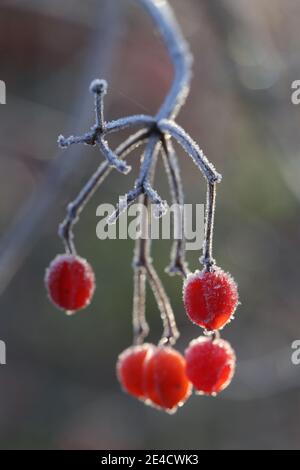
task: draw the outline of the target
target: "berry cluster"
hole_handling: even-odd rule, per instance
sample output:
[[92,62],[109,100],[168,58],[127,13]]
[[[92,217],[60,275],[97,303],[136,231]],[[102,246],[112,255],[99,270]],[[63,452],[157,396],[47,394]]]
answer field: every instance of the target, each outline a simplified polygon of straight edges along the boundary
[[[146,343],[129,347],[119,357],[117,364],[117,374],[119,381],[126,392],[148,404],[172,413],[187,400],[190,395],[193,386],[198,394],[216,395],[227,387],[233,377],[235,366],[235,354],[229,343],[213,336],[201,336],[191,342],[185,352],[185,357],[170,346],[161,345],[157,346]],[[184,303],[187,314],[193,322],[202,327],[208,332],[214,332],[223,327],[232,317],[238,302],[237,286],[231,277],[220,269],[216,269],[189,274],[184,284]],[[52,262],[46,272],[45,281],[49,296],[54,304],[70,313],[86,307],[90,303],[95,287],[95,279],[93,271],[87,261],[75,255],[65,254],[56,257]]]
[[234,374],[236,358],[234,352],[229,343],[219,338],[216,330],[222,328],[232,317],[238,303],[237,287],[233,279],[219,268],[210,271],[203,271],[188,275],[184,285],[184,302],[187,314],[193,322],[206,329],[206,333],[214,333],[209,336],[201,336],[190,343],[183,356],[172,348],[168,346],[157,346],[146,344],[129,347],[119,357],[117,365],[117,376],[123,388],[126,392],[150,405],[163,409],[170,413],[176,411],[178,407],[183,405],[190,395],[194,386],[196,393],[215,396],[228,386]]
[[146,402],[146,403],[165,410],[169,412],[173,412],[186,401],[191,392],[191,385],[185,373],[185,360],[183,356],[171,347],[163,346],[156,347],[150,344],[144,344],[140,346],[133,346],[125,350],[119,357],[117,364],[117,376],[124,390],[133,396]]
[[[179,334],[171,304],[163,285],[153,265],[151,254],[151,239],[136,238],[133,263],[133,281],[134,287],[133,320],[134,344],[120,355],[117,366],[117,375],[124,390],[138,399],[170,412],[174,411],[187,400],[193,387],[200,394],[215,395],[223,390],[231,381],[235,367],[235,355],[230,345],[220,338],[219,331],[232,319],[238,303],[237,287],[230,275],[217,267],[212,255],[214,222],[217,184],[221,181],[221,176],[197,144],[175,120],[180,109],[184,103],[190,86],[192,61],[190,51],[167,1],[139,0],[156,24],[162,36],[174,68],[174,81],[164,102],[155,116],[143,115],[126,116],[109,122],[105,120],[104,101],[108,88],[105,80],[96,79],[91,83],[90,92],[94,95],[95,111],[95,124],[81,136],[58,137],[60,148],[67,148],[75,144],[87,144],[99,149],[104,159],[73,201],[68,205],[66,217],[59,227],[59,233],[64,243],[66,254],[57,256],[47,269],[45,281],[49,297],[56,306],[71,314],[89,305],[95,289],[95,278],[91,265],[77,255],[74,240],[73,228],[91,197],[113,168],[125,175],[132,169],[125,161],[137,147],[144,146],[140,161],[140,171],[132,189],[121,198],[114,213],[108,217],[107,222],[114,223],[122,212],[138,199],[149,209],[150,204],[154,205],[158,216],[165,214],[167,204],[161,198],[154,187],[157,159],[161,156],[166,170],[172,203],[182,208],[184,204],[184,194],[178,160],[173,141],[177,142],[192,160],[205,178],[207,189],[205,236],[201,261],[205,269],[190,274],[186,262],[184,237],[174,240],[171,252],[171,262],[167,271],[171,275],[178,274],[184,278],[183,299],[186,312],[192,322],[204,329],[204,334],[190,343],[183,356],[173,348]],[[163,335],[157,347],[143,342],[150,331],[145,316],[146,299],[146,282],[148,282],[159,309],[163,325]],[[115,149],[111,149],[108,140],[109,134],[138,126],[142,128],[128,137]],[[146,234],[148,229],[148,219],[144,214],[140,224]],[[184,227],[184,219],[179,210],[178,227]]]
[[182,406],[191,394],[193,385],[198,394],[215,395],[225,389],[230,382],[234,373],[235,365],[235,354],[228,342],[220,339],[213,339],[203,336],[191,342],[185,353],[185,357],[169,346],[156,346],[146,343],[142,345],[129,347],[119,357],[117,364],[117,375],[124,391],[150,405],[171,413],[175,412],[178,407]]

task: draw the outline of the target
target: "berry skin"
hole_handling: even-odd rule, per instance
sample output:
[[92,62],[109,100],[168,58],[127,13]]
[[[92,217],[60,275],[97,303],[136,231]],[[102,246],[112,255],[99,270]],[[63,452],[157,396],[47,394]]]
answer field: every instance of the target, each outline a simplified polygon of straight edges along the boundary
[[145,363],[144,374],[144,385],[147,396],[149,400],[149,404],[162,408],[171,413],[176,411],[178,406],[182,405],[190,395],[191,391],[191,385],[185,373],[185,358],[171,347],[162,346],[156,348],[155,352],[149,357]]
[[144,364],[147,358],[150,357],[153,352],[155,347],[152,345],[146,343],[142,345],[130,347],[121,353],[119,356],[116,368],[118,379],[124,391],[137,398],[142,400],[147,398],[144,388]]
[[213,272],[201,271],[197,271],[193,274],[190,274],[185,282],[183,290],[183,298],[186,311],[192,322],[210,331],[221,329],[229,322],[233,315],[238,304],[238,296],[237,285],[231,276],[219,268],[215,268]]
[[207,337],[201,337],[192,341],[185,352],[186,364],[186,372],[187,376],[194,386],[198,393],[209,395],[216,395],[227,387],[230,383],[234,374],[236,361],[235,354],[229,343],[221,339],[213,340]]
[[49,267],[46,271],[45,279],[45,283],[50,300],[58,307],[66,311],[70,314],[89,305],[95,289],[95,278],[93,270],[86,260],[78,256],[70,254],[58,255],[51,263]]

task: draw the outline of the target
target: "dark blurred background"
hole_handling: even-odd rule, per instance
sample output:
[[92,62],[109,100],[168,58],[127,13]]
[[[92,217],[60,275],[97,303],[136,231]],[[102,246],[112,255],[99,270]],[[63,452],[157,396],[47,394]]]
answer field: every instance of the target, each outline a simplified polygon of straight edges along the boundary
[[[96,237],[96,207],[103,202],[114,202],[132,186],[139,161],[128,178],[113,172],[100,189],[82,216],[76,231],[78,251],[93,264],[97,277],[97,290],[92,306],[71,318],[54,308],[46,297],[43,282],[45,268],[62,247],[56,233],[68,202],[78,191],[102,158],[96,149],[78,146],[61,153],[56,147],[57,135],[86,131],[93,121],[93,103],[87,87],[94,77],[104,77],[110,82],[106,103],[106,117],[111,119],[134,113],[156,113],[172,79],[172,69],[162,43],[150,20],[135,0],[0,0],[0,78],[7,84],[7,105],[0,105],[0,285],[1,295],[0,338],[7,344],[7,365],[0,367],[0,448],[121,449],[300,449],[300,368],[291,363],[291,343],[300,337],[299,294],[300,108],[291,103],[291,83],[300,78],[299,36],[300,2],[296,0],[170,0],[195,57],[191,94],[177,121],[196,139],[224,177],[218,188],[215,242],[215,255],[220,266],[231,272],[239,283],[241,302],[235,320],[222,332],[238,353],[238,368],[232,385],[216,399],[193,396],[173,417],[146,407],[122,393],[115,377],[115,364],[118,354],[131,343],[132,276],[132,241],[99,241]],[[187,320],[182,304],[180,279],[168,277],[164,272],[169,256],[169,242],[155,242],[153,255],[173,304],[181,332],[178,346],[181,351],[200,331]],[[202,178],[186,155],[179,151],[187,203],[205,202],[205,186]],[[157,308],[150,294],[146,312],[153,329],[151,340],[157,341],[161,332]],[[198,267],[198,252],[188,252],[191,270]],[[156,187],[165,187],[164,171],[159,171]],[[111,138],[112,147],[120,141],[121,135]]]

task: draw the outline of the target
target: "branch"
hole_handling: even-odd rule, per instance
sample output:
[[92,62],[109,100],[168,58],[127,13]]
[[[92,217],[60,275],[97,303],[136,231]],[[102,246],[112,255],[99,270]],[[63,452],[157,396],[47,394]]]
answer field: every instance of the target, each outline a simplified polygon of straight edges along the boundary
[[193,139],[178,125],[170,120],[162,119],[158,124],[159,129],[164,133],[168,134],[174,138],[183,148],[193,160],[195,164],[199,167],[207,181],[212,183],[216,182],[220,182],[222,177],[216,170]]
[[104,115],[103,98],[107,91],[107,85],[105,80],[94,79],[90,86],[90,90],[95,94],[95,122],[90,131],[80,136],[74,136],[72,135],[66,138],[62,134],[58,138],[58,143],[61,148],[66,148],[74,144],[78,144],[83,143],[87,145],[97,145],[103,155],[109,164],[123,174],[128,174],[131,168],[126,162],[121,161],[118,157],[110,148],[105,138],[107,134],[121,130],[133,126],[145,126],[152,127],[155,122],[153,118],[149,116],[141,115],[126,117],[106,123],[104,122]]
[[174,14],[167,1],[155,0],[139,0],[140,4],[146,9],[151,16],[163,39],[174,68],[174,77],[172,86],[165,100],[157,114],[157,120],[168,117],[174,119],[177,114],[184,103],[189,91],[191,75],[192,58],[189,47],[184,38]]
[[[74,224],[78,221],[78,217],[95,192],[112,170],[107,161],[104,161],[98,168],[80,192],[73,202],[68,205],[68,209],[67,216],[63,222],[59,225],[59,234],[63,239],[68,252],[76,252],[74,245],[72,229]],[[147,129],[143,129],[130,137],[117,148],[115,152],[119,157],[121,159],[144,142],[149,137],[149,132]]]
[[142,159],[142,163],[139,176],[135,182],[134,188],[121,198],[119,198],[119,202],[115,211],[108,217],[107,222],[111,224],[115,223],[119,216],[142,194],[146,194],[157,207],[157,214],[159,217],[165,213],[166,209],[166,204],[152,187],[150,180],[151,168],[154,168],[154,157],[157,153],[161,144],[158,136],[154,133],[149,139]]

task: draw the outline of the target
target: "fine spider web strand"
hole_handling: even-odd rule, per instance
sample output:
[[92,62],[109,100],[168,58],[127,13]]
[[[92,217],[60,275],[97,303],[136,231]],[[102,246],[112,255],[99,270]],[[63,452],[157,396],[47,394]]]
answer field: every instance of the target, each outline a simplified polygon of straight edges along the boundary
[[[76,253],[73,238],[73,231],[72,233],[73,226],[78,220],[80,214],[93,195],[112,170],[112,168],[107,161],[103,161],[99,166],[95,172],[85,185],[73,202],[68,205],[66,217],[59,227],[59,234],[63,239],[67,252],[72,253]],[[145,142],[149,136],[149,132],[147,129],[143,129],[131,136],[118,147],[115,152],[121,160],[123,158],[136,148]]]
[[185,248],[184,225],[184,196],[178,160],[171,140],[163,136],[162,141],[162,146],[163,150],[162,154],[168,179],[173,203],[179,206],[180,214],[180,229],[181,227],[180,239],[174,240],[171,252],[171,260],[170,264],[165,270],[171,275],[178,274],[185,278],[186,278],[189,272],[187,262],[185,258]]
[[200,261],[205,267],[206,271],[211,271],[215,265],[215,261],[212,256],[213,242],[214,219],[215,217],[216,191],[216,183],[207,182],[207,201],[206,206],[205,229],[205,237],[203,247],[203,255],[200,259]]

